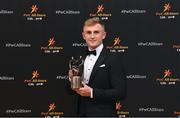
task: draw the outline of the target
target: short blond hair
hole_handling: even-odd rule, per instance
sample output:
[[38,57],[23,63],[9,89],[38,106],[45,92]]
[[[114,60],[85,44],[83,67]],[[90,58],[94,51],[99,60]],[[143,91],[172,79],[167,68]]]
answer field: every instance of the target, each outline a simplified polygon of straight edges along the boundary
[[95,17],[87,19],[84,23],[84,27],[87,26],[92,26],[98,24],[100,24],[104,29],[105,31],[105,26],[102,21],[101,21],[99,17]]

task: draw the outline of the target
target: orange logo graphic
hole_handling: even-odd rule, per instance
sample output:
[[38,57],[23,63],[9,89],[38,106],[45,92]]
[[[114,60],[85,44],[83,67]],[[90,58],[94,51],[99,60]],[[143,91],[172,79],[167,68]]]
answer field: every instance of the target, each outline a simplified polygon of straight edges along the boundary
[[[62,49],[63,51],[63,47],[61,46],[55,46],[57,45],[57,44],[54,37],[50,38],[49,38],[47,46],[42,46],[41,49],[44,53],[59,53]],[[55,44],[56,42],[56,45]]]
[[169,71],[171,70],[167,69],[169,70],[165,70],[164,73],[164,78],[167,77],[171,77],[169,76],[173,73]]
[[170,11],[171,7],[169,2],[168,4],[166,4],[165,3],[164,8],[163,12]]
[[[47,14],[42,13],[38,13],[39,9],[37,6],[38,5],[34,5],[30,6],[30,8],[31,9],[30,13],[24,13],[23,15],[29,22],[29,20],[32,21],[36,21],[43,20],[44,17],[45,19],[46,15]],[[29,10],[28,9],[28,11],[29,11]]]
[[48,112],[53,111],[54,111],[56,107],[54,103],[49,105],[49,109]]
[[56,105],[55,107],[55,103],[53,103],[49,105],[49,109],[48,112],[41,112],[41,115],[46,116],[52,117],[53,116],[62,116],[64,113],[63,112],[55,111]]
[[36,13],[38,9],[37,5],[32,5],[31,9],[31,13]]
[[26,82],[28,86],[40,86],[45,85],[43,84],[47,82],[47,81],[45,78],[44,80],[39,78],[39,74],[40,75],[38,71],[36,70],[32,72],[32,76],[31,79],[25,79],[24,82],[25,84]]
[[104,6],[102,5],[98,5],[97,9],[97,13],[102,12],[103,12],[104,8]]
[[117,113],[118,115],[124,117],[122,118],[127,117],[125,116],[130,114],[129,111],[126,111],[122,110],[122,106],[123,107],[120,102],[119,100],[117,103],[116,101],[116,107]]
[[50,38],[48,42],[49,42],[48,46],[52,46],[56,43],[55,42],[54,38]]
[[89,16],[92,17],[99,17],[103,20],[108,20],[110,16],[111,18],[112,14],[110,13],[105,13],[104,10],[105,8],[103,4],[99,5],[95,8],[97,9],[95,13],[90,13]]
[[165,70],[163,75],[162,76],[164,77],[158,77],[157,76],[156,81],[158,81],[160,85],[173,85],[178,84],[176,83],[180,81],[180,79],[176,77],[172,77],[175,76],[171,74],[173,73],[168,69],[166,70]]
[[110,52],[125,52],[126,50],[127,48],[128,50],[128,46],[127,46],[120,44],[121,42],[120,37],[116,37],[113,41],[114,42],[111,46],[107,46],[107,49],[110,49]]
[[37,78],[38,78],[39,74],[37,70],[35,71],[33,71],[32,75],[32,79]]
[[156,16],[159,16],[161,20],[162,19],[174,19],[175,17],[175,16],[179,15],[179,12],[176,12],[172,11],[172,5],[169,3],[167,3],[163,5],[163,9],[162,12],[156,12]]
[[120,110],[122,107],[121,103],[120,102],[116,102],[116,110]]
[[120,45],[121,40],[120,39],[119,37],[114,39],[114,43],[113,46],[118,45]]

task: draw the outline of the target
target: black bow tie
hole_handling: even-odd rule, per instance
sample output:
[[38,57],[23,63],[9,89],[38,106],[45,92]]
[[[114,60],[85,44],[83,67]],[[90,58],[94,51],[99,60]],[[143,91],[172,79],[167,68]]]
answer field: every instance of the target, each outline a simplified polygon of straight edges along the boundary
[[91,51],[87,50],[86,49],[86,54],[89,55],[93,54],[94,55],[96,56],[96,50]]

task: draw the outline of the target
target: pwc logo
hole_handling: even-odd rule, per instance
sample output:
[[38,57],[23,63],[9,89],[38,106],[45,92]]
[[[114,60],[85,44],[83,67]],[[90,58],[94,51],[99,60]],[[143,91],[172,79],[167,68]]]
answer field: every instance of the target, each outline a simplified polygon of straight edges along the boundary
[[108,46],[107,45],[107,49],[111,50],[109,51],[112,52],[125,52],[128,48],[129,47],[121,44],[122,39],[121,41],[120,37],[116,37],[114,40],[114,43],[112,45]]
[[32,5],[30,8],[29,13],[24,13],[23,16],[24,18],[25,16],[26,20],[31,21],[39,21],[43,20],[46,16],[46,14],[44,13],[39,13],[39,9],[37,5],[35,4],[36,5]]
[[51,116],[55,117],[59,117],[63,115],[65,113],[56,111],[56,107],[55,103],[51,103],[49,106],[49,108],[47,112],[41,112],[41,116],[49,117],[53,117]]
[[98,5],[96,8],[96,11],[94,13],[90,13],[89,16],[92,17],[100,17],[101,20],[108,20],[110,16],[111,18],[112,14],[111,13],[107,13],[105,12],[105,8],[103,4],[100,4],[102,5]]
[[117,112],[117,113],[119,116],[120,117],[125,117],[130,114],[129,111],[127,111],[123,110],[123,105],[119,102],[121,101],[117,101],[116,103],[116,107],[115,105]]
[[156,16],[159,16],[160,19],[173,19],[180,14],[178,13],[180,12],[174,12],[176,11],[172,10],[172,5],[170,3],[166,3],[163,5],[163,9],[162,12],[156,12]]
[[170,69],[166,69],[165,71],[164,69],[163,75],[161,77],[157,77],[156,80],[160,85],[173,85],[177,84],[177,81],[178,83],[180,79],[175,77],[173,77],[173,74],[171,70]]
[[32,76],[31,79],[25,79],[24,82],[26,84],[29,86],[43,86],[46,82],[47,84],[47,80],[43,79],[45,80],[41,79],[39,79],[40,75],[40,73],[36,70],[32,72]]
[[42,46],[41,49],[43,52],[48,54],[49,53],[59,53],[64,49],[62,48],[64,47],[55,45],[56,41],[55,41],[54,37],[53,37],[49,39],[48,42],[47,46]]

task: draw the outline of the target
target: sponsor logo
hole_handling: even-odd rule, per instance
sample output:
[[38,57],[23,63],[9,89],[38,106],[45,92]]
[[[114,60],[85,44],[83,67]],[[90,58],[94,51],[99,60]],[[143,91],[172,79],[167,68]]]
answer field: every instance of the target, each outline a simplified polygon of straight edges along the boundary
[[60,53],[64,48],[61,46],[59,46],[55,45],[56,41],[55,41],[54,37],[53,37],[49,39],[48,42],[47,46],[41,47],[41,50],[45,53]]
[[92,17],[100,17],[102,21],[103,20],[107,20],[113,15],[111,13],[107,13],[105,12],[105,8],[103,4],[97,6],[97,11],[94,13],[90,13],[89,16]]
[[55,110],[56,108],[56,107],[55,103],[51,103],[49,106],[49,110],[46,112],[41,112],[41,115],[46,117],[47,118],[53,116],[53,117],[56,116],[58,117],[63,115],[64,113],[63,112],[59,112]]
[[23,16],[24,17],[29,21],[39,21],[43,20],[46,16],[46,14],[44,13],[39,13],[39,7],[35,4],[36,5],[32,5],[30,9],[32,10],[28,13],[24,13]]
[[164,71],[164,75],[161,77],[156,78],[156,81],[160,83],[160,85],[173,85],[177,84],[177,81],[178,83],[180,79],[175,77],[173,77],[172,72],[171,73],[170,69],[168,69]]
[[116,107],[115,105],[117,112],[117,113],[119,116],[120,117],[125,117],[130,114],[128,111],[123,110],[123,105],[119,102],[121,101],[117,101],[116,103]]
[[179,116],[177,117],[180,117],[180,111],[174,111],[174,114]]
[[121,41],[120,38],[121,37],[118,37],[114,39],[114,41],[113,45],[109,46],[107,46],[107,49],[111,50],[109,51],[112,52],[125,52],[128,48],[128,46],[124,45],[121,44],[122,39]]
[[163,8],[162,12],[156,12],[156,16],[159,16],[160,19],[173,19],[180,14],[178,13],[180,12],[176,12],[172,10],[172,5],[169,3],[165,3],[163,6],[164,10]]
[[36,70],[32,72],[32,76],[31,79],[27,80],[24,80],[24,84],[25,83],[29,86],[43,86],[46,82],[47,84],[47,80],[46,79],[42,80],[44,79],[39,79],[40,73]]
[[180,44],[175,44],[171,47],[174,49],[176,49],[177,52],[180,52]]

